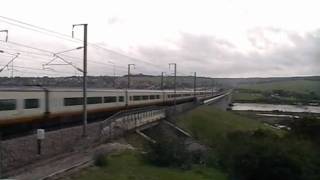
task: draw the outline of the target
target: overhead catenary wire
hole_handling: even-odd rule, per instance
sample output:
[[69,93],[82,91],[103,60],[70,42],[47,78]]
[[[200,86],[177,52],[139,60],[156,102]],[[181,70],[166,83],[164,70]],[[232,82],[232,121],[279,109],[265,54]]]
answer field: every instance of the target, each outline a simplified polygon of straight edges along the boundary
[[[29,74],[33,73],[38,74],[45,76],[43,74],[56,76],[69,75],[73,75],[72,73],[68,72],[64,72],[51,70],[47,70],[36,68],[30,67],[14,66],[12,67],[15,68],[14,71],[17,71],[23,74],[24,73],[31,73]],[[23,71],[17,70],[18,69],[23,69]],[[30,70],[33,72],[27,71],[25,70]],[[10,68],[9,70],[11,70]]]
[[[28,23],[18,20],[11,18],[6,17],[4,16],[0,16],[0,18],[7,20],[7,21],[4,22],[11,21],[16,22],[10,24],[13,25],[26,29],[40,33],[50,36],[73,42],[77,41],[78,43],[82,42],[82,40],[74,38],[71,38],[70,35],[67,35],[62,33],[38,26]],[[123,54],[118,52],[101,46],[94,43],[92,43],[88,42],[88,45],[92,47],[98,48],[103,50],[106,52],[111,53],[114,55],[121,56],[128,59],[132,61],[138,61],[147,65],[159,68],[159,65],[156,65],[150,62],[136,58]],[[17,23],[25,25],[23,26],[16,24]],[[24,27],[27,26],[29,26],[33,28]],[[43,31],[48,32],[50,33],[44,33]],[[41,31],[37,30],[35,29],[40,29]]]
[[[0,16],[0,21],[4,22],[11,25],[21,28],[39,33],[49,36],[64,40],[75,43],[81,43],[84,41],[81,39],[73,38],[72,39],[70,35],[62,33],[46,28],[38,26],[19,20],[3,16]],[[151,66],[157,69],[159,69],[160,68],[158,64],[154,64],[148,61],[133,57],[102,46],[94,43],[88,42],[88,46],[89,46],[96,49],[100,49],[106,52],[110,55],[114,55],[119,57],[120,58],[124,58],[128,60],[136,62],[140,62],[146,65]],[[51,56],[54,52],[47,50],[22,44],[15,42],[13,42],[9,40],[8,44],[9,43],[14,44],[18,46],[40,51],[40,52],[49,53]],[[111,64],[107,64],[100,61],[89,59],[88,63],[100,64],[101,65],[109,66]],[[80,58],[68,55],[62,54],[63,57],[78,61],[82,60]],[[166,69],[167,68],[161,68],[161,70],[159,70],[159,74]],[[126,69],[126,67],[118,66],[116,67]]]
[[[29,54],[34,54],[39,56],[43,56],[48,58],[52,58],[54,54],[58,54],[52,51],[40,48],[38,48],[31,46],[15,42],[9,41],[7,43],[18,46],[34,50],[46,53],[48,54],[41,54],[29,51],[21,50],[14,49],[17,51],[18,51],[24,55]],[[92,63],[102,65],[107,67],[110,68],[111,63],[104,63],[99,61],[93,60],[90,59],[89,63]],[[81,59],[76,57],[70,56],[64,54],[60,54],[59,56],[63,56],[67,58],[69,58],[75,60],[83,60]],[[122,69],[126,69],[125,67],[116,65],[115,67]],[[0,40],[0,42],[5,42],[1,40]],[[48,62],[46,61],[41,61],[44,62]]]

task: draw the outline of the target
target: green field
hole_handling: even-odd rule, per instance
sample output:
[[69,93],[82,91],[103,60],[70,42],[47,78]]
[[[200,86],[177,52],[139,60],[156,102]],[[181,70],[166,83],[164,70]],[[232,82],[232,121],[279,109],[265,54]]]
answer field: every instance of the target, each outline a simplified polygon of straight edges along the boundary
[[147,164],[142,160],[140,155],[134,152],[126,152],[124,153],[110,156],[108,159],[109,164],[105,167],[91,167],[83,171],[79,174],[73,176],[71,179],[84,180],[213,180],[225,180],[227,179],[226,175],[215,169],[211,168],[198,167],[194,167],[190,170],[183,170],[172,168],[166,168],[158,167]]
[[297,104],[301,103],[303,104],[307,104],[311,102],[320,102],[320,81],[304,80],[288,80],[286,81],[278,81],[268,82],[253,84],[240,85],[233,93],[233,102],[261,103],[282,104]]
[[239,101],[258,101],[262,99],[263,98],[265,97],[262,94],[258,93],[250,93],[238,92],[234,92],[232,96],[233,99]]
[[320,96],[320,81],[304,80],[287,80],[289,81],[284,81],[272,82],[255,84],[245,85],[241,85],[239,88],[247,89],[264,91],[281,90],[290,91],[294,92],[308,94],[306,93],[314,92],[318,95]]
[[242,131],[252,131],[260,128],[265,129],[269,129],[274,130],[258,121],[244,117],[228,111],[222,111],[214,108],[210,106],[202,106],[183,115],[178,118],[178,124],[185,129],[189,131],[196,137],[202,141],[206,144],[213,146],[219,145],[226,135],[228,133],[241,130]]

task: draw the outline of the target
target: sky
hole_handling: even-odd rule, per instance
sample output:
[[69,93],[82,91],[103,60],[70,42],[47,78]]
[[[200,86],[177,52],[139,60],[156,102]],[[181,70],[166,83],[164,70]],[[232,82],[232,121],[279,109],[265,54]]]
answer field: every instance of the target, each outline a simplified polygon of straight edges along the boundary
[[[26,1],[16,0],[1,0],[0,30],[4,29],[9,30],[9,41],[4,43],[5,33],[0,33],[0,49],[7,53],[0,53],[0,69],[15,56],[16,52],[21,54],[14,60],[13,69],[11,65],[0,73],[0,76],[11,76],[11,70],[15,76],[54,76],[77,75],[82,74],[75,67],[82,68],[82,50],[76,50],[60,54],[63,60],[54,58],[54,53],[72,49],[81,46],[83,42],[71,39],[72,24],[88,23],[88,39],[90,43],[88,50],[88,75],[122,75],[126,73],[128,62],[136,65],[132,72],[157,75],[164,71],[168,75],[172,75],[172,69],[169,69],[168,63],[176,63],[178,75],[190,75],[195,71],[199,76],[222,77],[260,77],[320,75],[320,31],[318,17],[320,17],[319,4],[316,0],[214,0],[134,0],[92,0],[88,1],[76,0],[30,0]],[[8,18],[38,26],[67,35],[63,36],[37,29],[15,21],[8,20]],[[83,32],[81,27],[75,27],[75,38],[82,39]],[[67,65],[57,65],[71,62],[74,67]],[[39,48],[50,52],[39,51],[33,48]],[[22,45],[32,46],[33,49],[20,46]]]

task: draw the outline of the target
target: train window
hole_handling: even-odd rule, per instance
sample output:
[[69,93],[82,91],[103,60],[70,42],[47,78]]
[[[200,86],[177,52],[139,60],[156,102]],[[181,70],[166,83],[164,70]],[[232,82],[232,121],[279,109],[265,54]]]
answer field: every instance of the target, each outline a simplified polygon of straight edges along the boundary
[[102,97],[88,97],[87,100],[87,104],[98,104],[102,103]]
[[1,99],[0,102],[0,111],[15,110],[16,108],[16,100],[14,99]]
[[133,99],[132,95],[131,97],[130,95],[130,101],[134,100]]
[[124,102],[124,96],[119,96],[118,99],[119,102]]
[[[117,97],[115,96],[107,96],[109,97],[104,97],[104,103],[110,103],[117,102]],[[121,97],[123,97],[122,95]]]
[[71,106],[78,105],[82,105],[83,99],[84,98],[64,98],[64,106]]
[[133,100],[136,101],[137,101],[141,100],[141,96],[133,96]]
[[24,99],[24,109],[30,109],[39,108],[39,99]]
[[156,99],[160,99],[160,95],[156,95]]
[[150,95],[150,100],[152,100],[156,98],[155,95]]
[[149,98],[149,96],[142,96],[142,100],[148,100]]

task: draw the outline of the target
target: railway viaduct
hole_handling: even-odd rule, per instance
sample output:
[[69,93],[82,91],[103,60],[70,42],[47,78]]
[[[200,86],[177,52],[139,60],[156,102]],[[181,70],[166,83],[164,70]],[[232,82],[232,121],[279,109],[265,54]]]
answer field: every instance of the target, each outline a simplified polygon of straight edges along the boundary
[[190,102],[164,108],[165,107],[151,107],[119,112],[101,122],[97,122],[88,124],[87,137],[83,138],[82,135],[82,126],[77,126],[48,132],[45,134],[45,138],[41,143],[41,150],[40,154],[39,151],[36,134],[26,136],[2,141],[0,150],[1,160],[0,164],[1,170],[1,174],[5,177],[7,177],[27,170],[23,168],[26,164],[31,164],[41,160],[49,159],[55,157],[63,156],[63,154],[82,151],[106,142],[123,135],[126,133],[154,126],[162,120],[165,119],[172,121],[176,115],[192,109],[200,105],[209,105],[211,104],[225,109],[229,103],[232,91],[231,90],[219,96],[196,103]]

